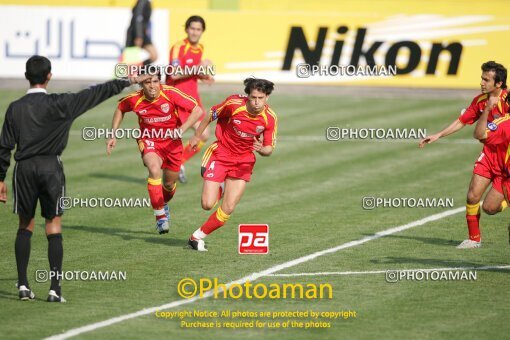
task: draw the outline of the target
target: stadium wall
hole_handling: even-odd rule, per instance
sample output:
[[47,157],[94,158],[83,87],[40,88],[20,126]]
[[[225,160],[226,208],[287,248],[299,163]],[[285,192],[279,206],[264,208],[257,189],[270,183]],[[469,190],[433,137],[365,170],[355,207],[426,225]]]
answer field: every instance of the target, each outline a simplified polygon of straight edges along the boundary
[[[205,47],[205,57],[215,61],[218,82],[236,82],[247,76],[266,77],[281,83],[310,84],[447,88],[472,88],[477,86],[480,74],[480,64],[488,60],[495,60],[506,65],[510,65],[510,55],[506,50],[506,37],[510,30],[510,24],[505,16],[510,11],[510,1],[491,1],[491,7],[483,1],[430,1],[426,4],[399,0],[356,3],[335,1],[271,1],[263,0],[255,2],[245,0],[231,1],[157,1],[152,3],[157,12],[167,13],[166,31],[162,22],[166,14],[160,14],[157,33],[161,37],[157,45],[162,63],[167,60],[169,46],[185,36],[183,24],[188,16],[195,14],[203,15],[207,22],[207,29],[202,40]],[[377,65],[396,65],[399,74],[395,76],[365,76],[339,75],[338,68],[330,68],[330,64],[359,66],[365,63],[367,53]],[[93,20],[89,35],[109,33],[120,45],[123,41],[128,19],[103,21]],[[72,6],[95,6],[99,14],[109,10],[122,12],[128,18],[134,1],[118,0],[88,0],[74,2]],[[34,26],[34,20],[16,19],[15,29],[6,27],[6,21],[1,23],[4,33],[1,46],[0,75],[14,67],[6,62],[5,45],[8,38],[28,25]],[[296,66],[303,63],[323,65],[316,76],[297,77]],[[50,8],[69,6],[64,0],[52,0],[43,2]],[[40,5],[39,1],[20,0],[15,5]],[[0,5],[12,4],[12,1],[0,0]],[[111,77],[112,71],[104,73],[103,78]],[[71,78],[79,76],[66,69]],[[31,27],[35,31],[43,32],[43,28]],[[91,78],[99,75],[88,73]],[[112,60],[110,68],[116,63]]]

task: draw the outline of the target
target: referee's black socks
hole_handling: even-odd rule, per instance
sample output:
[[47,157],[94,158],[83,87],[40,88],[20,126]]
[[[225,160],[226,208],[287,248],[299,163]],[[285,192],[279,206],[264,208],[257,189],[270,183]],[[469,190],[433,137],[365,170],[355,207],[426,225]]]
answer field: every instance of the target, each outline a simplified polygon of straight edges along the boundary
[[61,289],[60,285],[62,272],[63,252],[62,236],[61,233],[47,235],[48,243],[48,258],[50,266],[50,270],[54,273],[51,276],[51,285],[50,289],[55,291],[60,297],[61,293]]
[[31,240],[32,232],[26,229],[18,229],[18,230],[15,242],[15,253],[18,275],[18,286],[24,285],[28,288],[27,270],[30,254],[31,244]]

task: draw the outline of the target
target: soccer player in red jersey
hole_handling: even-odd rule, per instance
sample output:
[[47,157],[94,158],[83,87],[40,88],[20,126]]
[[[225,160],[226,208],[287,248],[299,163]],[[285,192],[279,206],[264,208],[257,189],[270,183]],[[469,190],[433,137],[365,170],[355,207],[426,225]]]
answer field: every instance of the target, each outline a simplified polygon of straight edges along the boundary
[[[496,151],[496,155],[495,159],[501,171],[502,177],[502,182],[500,190],[497,192],[503,192],[504,196],[499,196],[502,202],[504,200],[508,202],[508,193],[510,193],[510,156],[510,115],[507,115],[489,122],[487,121],[491,111],[499,102],[496,97],[490,97],[487,104],[475,127],[474,137],[482,142],[486,145],[492,146]],[[492,192],[496,188],[491,188]]]
[[[187,34],[187,38],[178,42],[171,48],[170,53],[169,61],[174,70],[178,68],[185,71],[180,73],[167,75],[166,84],[173,86],[195,99],[203,110],[202,103],[198,91],[198,81],[199,79],[209,85],[213,83],[214,79],[212,75],[202,74],[205,67],[213,64],[208,60],[202,60],[204,47],[199,42],[202,35],[206,28],[205,20],[199,16],[190,16],[185,23],[185,30]],[[181,167],[179,175],[179,181],[185,184],[186,180],[184,164],[193,156],[198,153],[209,137],[209,131],[207,127],[200,137],[200,141],[196,148],[192,148],[188,145],[184,148],[183,155],[183,164]],[[188,118],[189,112],[181,112],[181,119],[184,123]],[[204,114],[193,126],[195,132],[205,115],[205,109]]]
[[218,202],[221,197],[221,186],[224,182],[224,193],[221,204],[202,226],[191,235],[188,244],[192,249],[200,251],[207,251],[203,240],[206,236],[226,223],[243,195],[247,183],[250,179],[256,159],[254,150],[262,156],[270,156],[274,149],[277,131],[277,116],[266,103],[274,88],[274,84],[268,80],[249,78],[244,81],[246,95],[232,95],[220,104],[212,107],[208,117],[201,122],[190,142],[191,147],[196,147],[200,141],[200,136],[205,129],[213,120],[217,120],[216,134],[217,140],[205,152],[202,164],[202,176],[204,180],[202,195],[202,208],[210,211]]
[[[497,154],[494,146],[490,144],[485,144],[479,157],[475,163],[473,173],[467,194],[466,217],[468,227],[469,237],[456,247],[460,249],[471,248],[477,248],[481,246],[481,238],[479,225],[480,215],[480,201],[490,182],[495,190],[491,190],[486,196],[483,205],[484,211],[490,214],[495,214],[506,208],[507,204],[503,199],[501,170],[497,161]],[[497,102],[488,113],[488,121],[491,122],[506,115],[508,105],[506,101],[507,93],[506,86],[507,71],[504,66],[493,61],[489,61],[483,64],[480,84],[482,93],[474,98],[470,106],[453,122],[447,127],[438,133],[428,136],[419,143],[420,148],[441,138],[457,132],[467,124],[471,125],[479,119],[481,114],[485,109],[490,98]]]
[[[121,99],[114,114],[112,122],[112,130],[114,131],[118,129],[126,112],[134,111],[139,118],[140,130],[142,137],[137,140],[142,159],[149,172],[147,188],[156,219],[156,229],[160,234],[168,233],[170,221],[170,211],[168,204],[176,192],[176,182],[182,159],[183,146],[179,135],[176,130],[180,128],[182,133],[192,126],[203,113],[194,98],[173,87],[160,84],[160,75],[153,75],[152,77],[142,82],[142,89]],[[112,138],[107,141],[107,153],[110,154],[116,144],[116,139]],[[190,111],[191,115],[183,123],[179,114],[185,110]]]

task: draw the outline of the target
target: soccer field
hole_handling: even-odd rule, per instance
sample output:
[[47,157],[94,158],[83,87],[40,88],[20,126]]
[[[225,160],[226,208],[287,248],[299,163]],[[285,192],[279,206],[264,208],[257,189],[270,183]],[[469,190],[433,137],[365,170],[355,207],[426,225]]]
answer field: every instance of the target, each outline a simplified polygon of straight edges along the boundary
[[[472,127],[420,150],[416,140],[356,140],[326,141],[326,129],[331,126],[345,128],[420,128],[432,133],[450,123],[469,101],[463,99],[398,97],[349,96],[279,93],[277,88],[269,101],[279,120],[277,147],[270,158],[258,157],[253,177],[240,204],[226,225],[205,239],[209,251],[205,254],[185,248],[189,236],[211,214],[201,209],[200,157],[193,158],[187,166],[189,183],[179,185],[172,205],[171,233],[161,236],[156,233],[151,208],[76,208],[66,211],[63,221],[64,271],[126,271],[127,280],[94,281],[70,280],[63,282],[63,295],[69,302],[65,304],[49,304],[45,302],[50,282],[36,283],[36,270],[47,270],[47,241],[44,235],[44,222],[37,213],[29,269],[30,284],[37,297],[33,302],[21,302],[17,298],[14,241],[18,217],[12,213],[12,164],[8,173],[9,201],[0,208],[0,338],[44,338],[77,329],[78,338],[203,338],[205,329],[188,328],[181,322],[265,322],[264,327],[206,329],[210,338],[321,339],[354,338],[506,338],[510,332],[510,293],[507,288],[510,268],[495,268],[509,265],[508,211],[494,216],[481,215],[483,246],[479,249],[458,250],[454,247],[468,236],[463,209],[473,164],[481,149],[481,145],[472,139]],[[105,140],[87,141],[82,140],[82,127],[110,127],[117,98],[108,101],[82,116],[74,123],[63,158],[68,197],[146,198],[146,170],[143,166],[134,140],[119,140],[112,156],[106,157]],[[331,284],[333,299],[261,299],[210,297],[189,301],[178,296],[177,285],[184,278],[217,278],[221,284],[241,279],[266,284]],[[270,225],[269,255],[238,255],[238,225],[242,223],[261,223]],[[476,280],[428,280],[409,275],[394,283],[387,282],[387,270],[424,269],[459,268],[486,267],[476,270]],[[305,318],[293,317],[201,318],[192,315],[194,311],[220,312],[228,310],[232,312],[353,312],[349,318]],[[399,198],[452,198],[454,207],[379,207],[372,210],[362,209],[362,197]],[[25,92],[2,90],[0,98],[0,123],[9,103]],[[182,319],[157,317],[154,310],[142,310],[165,305],[160,311],[190,311],[192,316]],[[206,107],[219,102],[231,93],[208,92],[202,96]],[[136,127],[135,114],[127,114],[122,127]],[[311,328],[285,327],[292,320],[309,324]],[[126,317],[123,321],[115,323],[114,317]],[[281,274],[309,274],[303,275],[275,276]]]

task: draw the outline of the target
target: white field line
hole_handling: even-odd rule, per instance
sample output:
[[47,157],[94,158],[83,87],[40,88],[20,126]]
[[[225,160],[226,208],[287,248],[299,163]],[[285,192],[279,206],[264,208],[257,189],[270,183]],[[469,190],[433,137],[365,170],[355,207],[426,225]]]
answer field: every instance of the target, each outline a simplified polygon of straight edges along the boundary
[[353,275],[378,274],[389,272],[420,272],[443,271],[455,271],[478,270],[507,269],[510,269],[510,265],[497,265],[495,266],[490,266],[468,267],[456,267],[434,268],[412,269],[389,269],[385,270],[365,271],[355,271],[333,272],[326,272],[304,273],[273,274],[267,275],[269,277],[289,277],[312,276],[330,276]]
[[[237,280],[226,284],[225,288],[220,287],[219,291],[227,289],[234,284],[243,284],[248,281],[252,282],[260,278],[265,277],[276,272],[313,260],[321,256],[334,253],[341,250],[361,245],[370,241],[376,240],[385,236],[397,233],[454,215],[466,211],[464,207],[449,210],[436,214],[399,226],[387,229],[354,241],[352,241],[330,248],[313,253],[269,268],[259,272],[255,272]],[[127,320],[155,313],[156,311],[169,309],[196,302],[213,296],[214,291],[209,290],[201,297],[197,297],[186,299],[176,300],[159,306],[147,308],[134,312],[76,328],[67,331],[63,333],[46,338],[54,340],[59,339],[65,339],[102,328],[110,326]]]

